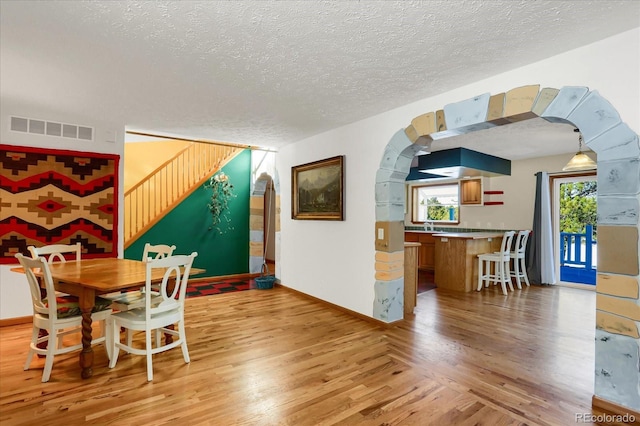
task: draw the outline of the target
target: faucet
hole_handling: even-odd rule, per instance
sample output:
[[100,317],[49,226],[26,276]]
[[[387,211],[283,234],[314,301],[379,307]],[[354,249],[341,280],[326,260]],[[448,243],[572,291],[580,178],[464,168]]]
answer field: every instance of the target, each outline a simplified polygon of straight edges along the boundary
[[432,231],[434,230],[433,225],[433,223],[434,222],[425,220],[424,225],[425,232],[426,231]]

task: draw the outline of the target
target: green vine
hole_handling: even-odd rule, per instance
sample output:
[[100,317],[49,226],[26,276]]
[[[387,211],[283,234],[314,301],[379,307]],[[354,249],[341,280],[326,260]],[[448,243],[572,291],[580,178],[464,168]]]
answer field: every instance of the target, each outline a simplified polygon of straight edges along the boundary
[[[229,212],[229,199],[237,197],[233,192],[233,186],[229,181],[229,177],[223,172],[219,172],[210,178],[208,182],[203,186],[207,189],[211,189],[211,195],[207,206],[212,217],[212,221],[209,230],[216,229],[220,235],[224,233],[221,227],[222,222],[228,224],[232,221],[228,216]],[[226,230],[231,230],[234,228],[227,225]]]

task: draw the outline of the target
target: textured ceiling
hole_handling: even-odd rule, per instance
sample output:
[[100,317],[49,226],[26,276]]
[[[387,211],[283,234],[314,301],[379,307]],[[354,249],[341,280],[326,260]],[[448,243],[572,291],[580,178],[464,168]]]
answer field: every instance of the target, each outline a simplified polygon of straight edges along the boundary
[[357,1],[205,1],[157,2],[135,1],[2,1],[0,12],[0,93],[3,99],[22,104],[44,106],[79,117],[104,119],[125,124],[128,129],[168,135],[277,147],[602,39],[640,25],[640,1]]

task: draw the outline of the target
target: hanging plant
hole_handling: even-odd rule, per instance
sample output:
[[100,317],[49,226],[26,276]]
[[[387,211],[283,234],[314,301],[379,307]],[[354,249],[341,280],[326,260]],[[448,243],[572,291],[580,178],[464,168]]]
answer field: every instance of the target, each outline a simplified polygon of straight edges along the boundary
[[[212,217],[212,221],[209,230],[216,229],[221,235],[223,232],[221,226],[224,223],[229,224],[232,220],[228,217],[229,209],[228,204],[230,199],[237,196],[233,193],[233,186],[229,181],[229,177],[223,172],[219,172],[210,178],[204,187],[212,190],[211,195],[207,206]],[[229,230],[234,229],[228,225],[225,229]]]

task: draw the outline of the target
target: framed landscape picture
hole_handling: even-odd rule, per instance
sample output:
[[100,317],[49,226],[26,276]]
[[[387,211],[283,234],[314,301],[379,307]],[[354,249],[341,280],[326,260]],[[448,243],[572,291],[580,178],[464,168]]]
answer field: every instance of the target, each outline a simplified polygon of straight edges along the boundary
[[292,167],[292,219],[305,220],[344,220],[343,192],[344,170],[344,156],[338,156],[327,159]]

